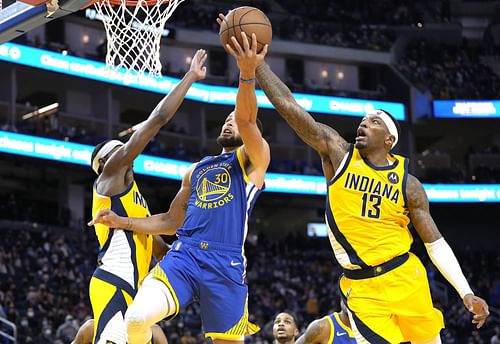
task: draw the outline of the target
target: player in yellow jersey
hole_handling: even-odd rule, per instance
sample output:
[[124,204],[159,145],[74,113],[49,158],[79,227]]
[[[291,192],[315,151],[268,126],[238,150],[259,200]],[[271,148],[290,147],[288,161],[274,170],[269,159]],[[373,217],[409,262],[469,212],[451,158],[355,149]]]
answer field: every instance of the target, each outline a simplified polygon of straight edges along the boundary
[[305,142],[319,153],[328,187],[326,218],[330,229],[329,235],[334,254],[345,272],[340,281],[340,290],[347,308],[352,328],[358,343],[399,343],[405,341],[416,343],[440,343],[440,331],[444,326],[442,313],[433,307],[425,268],[417,257],[409,252],[412,237],[407,227],[410,220],[424,243],[432,261],[458,292],[468,310],[474,314],[472,322],[481,328],[489,314],[486,302],[473,293],[453,252],[440,233],[430,214],[427,196],[420,182],[408,172],[407,160],[390,152],[399,139],[398,122],[384,110],[371,111],[362,120],[358,128],[355,144],[349,144],[331,127],[315,121],[295,100],[290,91],[264,62],[257,67],[257,78],[262,88],[275,108],[301,138]]
[[[127,231],[128,228],[111,228],[102,224],[95,224],[95,230],[99,244],[98,266],[91,279],[89,290],[94,319],[94,343],[103,343],[126,344],[127,338],[124,316],[128,306],[132,302],[142,281],[149,271],[153,247],[151,235]],[[138,128],[125,144],[117,140],[108,140],[96,146],[91,158],[92,168],[98,175],[93,188],[93,203],[92,212],[93,216],[103,209],[111,209],[121,216],[138,217],[145,217],[150,215],[148,207],[135,182],[133,171],[133,161],[144,149],[149,142],[177,111],[193,82],[203,79],[206,74],[206,69],[203,65],[207,56],[205,50],[198,50],[192,60],[190,69],[176,87],[165,97],[159,103],[148,118],[138,126]]]

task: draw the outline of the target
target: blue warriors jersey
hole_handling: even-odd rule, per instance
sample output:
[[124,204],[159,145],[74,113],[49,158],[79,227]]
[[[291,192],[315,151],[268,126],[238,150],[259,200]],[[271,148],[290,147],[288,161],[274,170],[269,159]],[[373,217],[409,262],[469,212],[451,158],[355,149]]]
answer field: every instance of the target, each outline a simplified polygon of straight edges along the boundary
[[327,344],[356,344],[356,341],[352,332],[350,328],[345,325],[340,319],[338,313],[335,312],[325,317],[328,321],[330,325],[330,336]]
[[179,238],[187,237],[197,240],[203,240],[242,246],[246,238],[248,226],[248,219],[255,202],[262,190],[258,189],[248,178],[245,171],[241,147],[235,151],[205,158],[200,161],[193,170],[190,178],[191,188],[191,193],[188,203],[185,220],[182,227],[176,231]]

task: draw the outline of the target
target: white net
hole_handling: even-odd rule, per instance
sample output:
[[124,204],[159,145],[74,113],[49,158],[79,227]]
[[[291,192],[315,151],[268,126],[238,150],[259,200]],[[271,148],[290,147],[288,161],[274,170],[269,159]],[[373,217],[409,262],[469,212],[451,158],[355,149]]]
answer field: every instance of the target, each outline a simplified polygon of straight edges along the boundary
[[111,70],[125,69],[127,73],[135,72],[141,75],[148,72],[155,76],[160,76],[162,67],[160,60],[160,41],[165,32],[164,26],[177,7],[183,0],[143,0],[131,1],[121,0],[119,5],[116,0],[98,0],[94,5],[104,24],[107,37],[106,67]]

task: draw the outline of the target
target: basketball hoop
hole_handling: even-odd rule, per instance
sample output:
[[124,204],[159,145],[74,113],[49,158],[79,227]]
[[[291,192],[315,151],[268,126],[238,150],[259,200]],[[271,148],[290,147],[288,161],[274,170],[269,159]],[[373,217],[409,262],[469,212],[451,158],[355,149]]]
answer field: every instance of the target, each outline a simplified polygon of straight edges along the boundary
[[127,73],[134,72],[140,74],[149,73],[155,76],[161,76],[160,43],[165,24],[177,7],[183,0],[98,0],[93,4],[96,10],[104,24],[107,38],[106,68],[116,71],[121,68],[125,69]]

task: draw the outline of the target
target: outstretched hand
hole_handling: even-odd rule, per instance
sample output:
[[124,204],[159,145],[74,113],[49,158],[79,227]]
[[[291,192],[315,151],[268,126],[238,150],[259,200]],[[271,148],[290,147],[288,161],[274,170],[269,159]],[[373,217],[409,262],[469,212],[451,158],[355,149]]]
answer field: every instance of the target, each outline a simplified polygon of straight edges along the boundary
[[206,66],[204,66],[204,64],[207,58],[207,53],[204,49],[201,49],[197,50],[191,61],[190,70],[188,71],[193,72],[195,76],[197,81],[200,80],[204,79],[206,76]]
[[[257,53],[257,39],[254,33],[251,34],[252,40],[250,44],[246,33],[242,31],[241,34],[243,44],[243,48],[234,36],[231,37],[231,45],[227,43],[225,47],[229,54],[233,56],[236,60],[243,78],[250,78],[254,77],[256,66],[263,61],[268,51],[268,44],[265,45],[260,53]],[[216,20],[220,26],[225,19],[225,15],[219,13],[219,16]]]
[[468,294],[464,296],[463,301],[465,306],[470,312],[474,314],[473,318],[472,323],[475,324],[478,329],[482,327],[486,320],[489,315],[489,309],[487,303],[481,298],[472,294]]
[[260,53],[257,53],[257,39],[255,33],[252,33],[252,41],[250,45],[246,33],[242,31],[241,33],[243,44],[242,48],[235,36],[232,36],[231,39],[232,46],[226,43],[226,48],[230,55],[232,55],[236,59],[238,67],[242,75],[254,75],[257,65],[263,61],[267,53],[268,49],[268,44],[265,45]]
[[109,209],[100,210],[88,224],[88,226],[93,226],[96,224],[102,224],[111,228],[122,228],[126,227],[126,219],[117,215],[116,213]]

